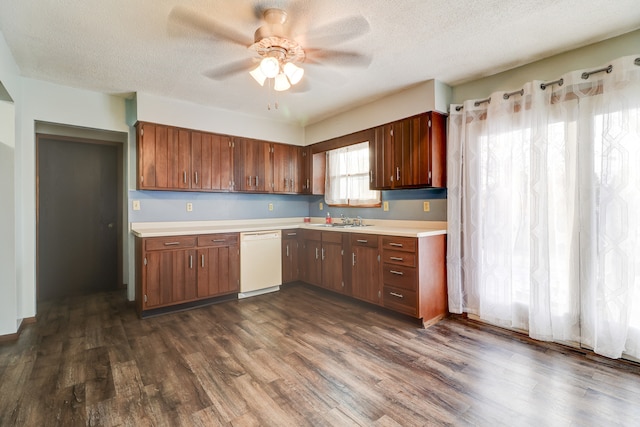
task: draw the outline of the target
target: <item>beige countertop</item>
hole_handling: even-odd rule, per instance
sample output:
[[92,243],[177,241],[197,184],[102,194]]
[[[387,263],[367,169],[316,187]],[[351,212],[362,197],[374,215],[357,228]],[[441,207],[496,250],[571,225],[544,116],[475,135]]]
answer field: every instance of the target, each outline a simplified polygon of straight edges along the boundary
[[283,229],[312,229],[324,231],[357,233],[414,237],[420,237],[447,234],[447,221],[413,221],[391,220],[363,220],[367,226],[361,227],[329,227],[324,225],[324,218],[311,218],[311,223],[305,223],[304,218],[299,218],[285,218],[249,220],[201,221],[177,222],[142,222],[130,224],[131,232],[138,237],[155,237],[235,232],[250,232]]

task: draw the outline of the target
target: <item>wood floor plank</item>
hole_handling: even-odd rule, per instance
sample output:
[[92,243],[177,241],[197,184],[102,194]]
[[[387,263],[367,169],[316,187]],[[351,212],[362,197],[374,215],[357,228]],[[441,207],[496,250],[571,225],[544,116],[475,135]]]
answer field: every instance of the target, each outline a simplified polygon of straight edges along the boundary
[[453,316],[423,330],[413,320],[309,286],[293,285],[274,293],[141,320],[121,293],[96,294],[39,304],[37,323],[26,326],[17,342],[0,344],[0,425],[181,426],[401,426],[448,425],[501,426],[633,425],[640,416],[640,365],[605,358],[554,344],[535,342],[527,337]]

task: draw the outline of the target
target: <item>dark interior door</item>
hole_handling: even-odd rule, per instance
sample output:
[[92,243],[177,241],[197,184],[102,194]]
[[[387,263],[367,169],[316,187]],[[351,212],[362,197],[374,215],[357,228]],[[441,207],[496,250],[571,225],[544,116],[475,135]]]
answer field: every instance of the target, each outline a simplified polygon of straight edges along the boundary
[[98,144],[46,137],[38,137],[38,300],[45,300],[118,289],[118,146],[110,144]]

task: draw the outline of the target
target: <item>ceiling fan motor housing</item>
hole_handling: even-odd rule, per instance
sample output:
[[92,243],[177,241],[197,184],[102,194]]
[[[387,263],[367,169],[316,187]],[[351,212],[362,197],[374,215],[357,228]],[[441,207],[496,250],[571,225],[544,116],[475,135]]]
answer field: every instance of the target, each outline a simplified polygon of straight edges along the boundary
[[267,9],[264,13],[264,18],[266,24],[258,28],[254,35],[254,43],[249,47],[256,51],[261,57],[275,57],[283,63],[289,62],[293,63],[302,62],[305,57],[304,51],[300,45],[293,39],[289,37],[285,29],[285,24],[287,20],[287,13],[279,9]]

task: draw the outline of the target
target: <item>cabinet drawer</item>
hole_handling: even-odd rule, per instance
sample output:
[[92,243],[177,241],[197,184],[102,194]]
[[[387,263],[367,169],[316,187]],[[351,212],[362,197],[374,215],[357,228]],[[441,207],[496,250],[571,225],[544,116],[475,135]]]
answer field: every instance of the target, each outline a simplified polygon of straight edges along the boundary
[[302,230],[302,235],[303,239],[308,240],[321,241],[322,239],[322,232],[317,230]]
[[239,238],[237,233],[232,233],[228,234],[221,234],[199,235],[197,241],[198,247],[213,246],[234,246],[238,245]]
[[404,237],[384,236],[382,239],[382,243],[383,249],[388,249],[400,251],[416,252],[417,242],[417,238],[408,237]]
[[168,237],[148,238],[144,239],[144,247],[146,251],[165,250],[194,247],[196,244],[196,236],[177,236],[173,237]]
[[282,230],[282,238],[283,240],[292,239],[297,239],[299,232],[298,230],[288,230],[284,229],[286,230]]
[[416,269],[411,267],[406,267],[397,265],[383,264],[383,282],[384,284],[411,290],[416,290]]
[[414,316],[417,315],[417,293],[406,289],[398,288],[391,286],[385,285],[383,289],[383,305],[388,308]]
[[322,241],[325,242],[333,243],[337,243],[341,244],[342,242],[343,233],[341,232],[335,232],[330,231],[326,232],[322,232]]
[[377,248],[378,246],[378,238],[376,235],[368,234],[352,234],[351,237],[351,246],[361,246]]
[[385,249],[383,252],[383,262],[385,263],[415,267],[416,264],[415,261],[416,256],[415,253],[405,252]]

